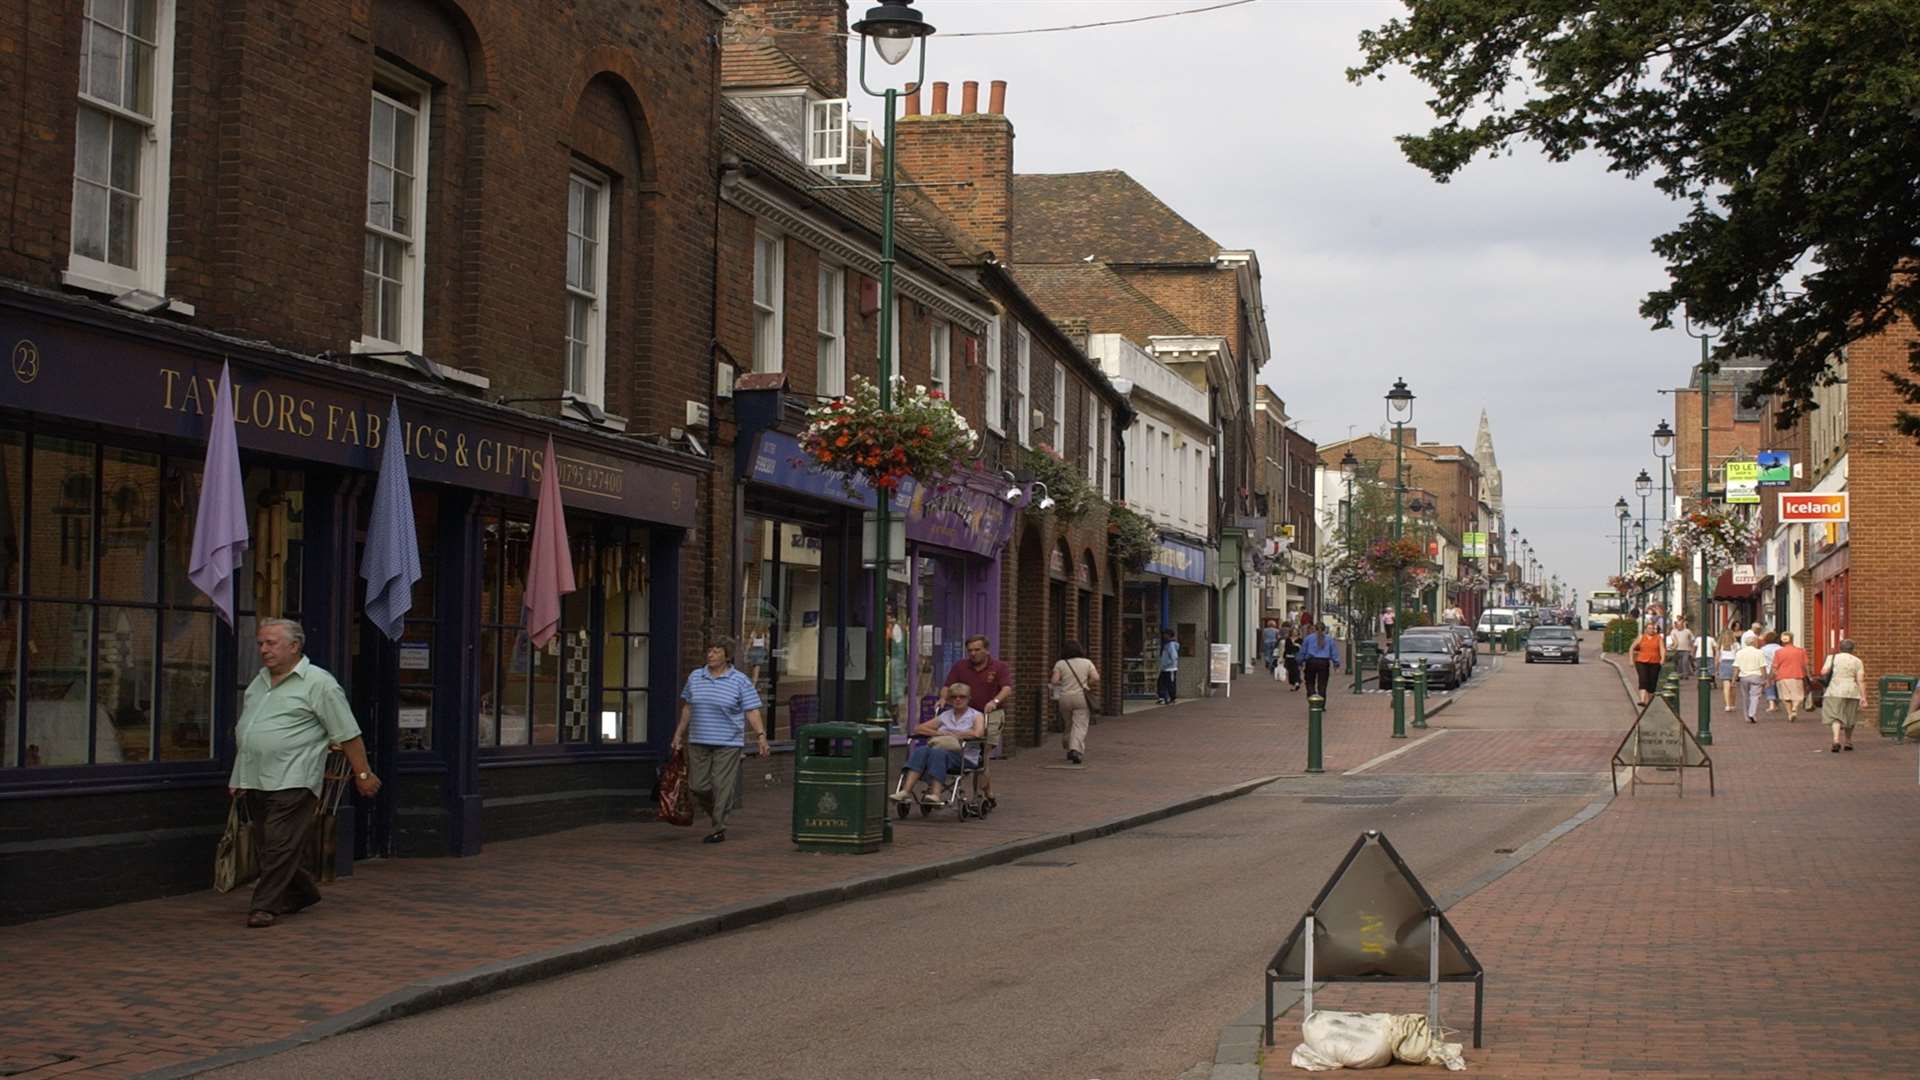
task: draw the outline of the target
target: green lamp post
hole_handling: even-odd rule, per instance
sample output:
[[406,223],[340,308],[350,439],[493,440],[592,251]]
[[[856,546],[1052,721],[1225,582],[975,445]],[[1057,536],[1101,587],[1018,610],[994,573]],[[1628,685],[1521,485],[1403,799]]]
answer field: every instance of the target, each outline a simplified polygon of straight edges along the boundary
[[1339,463],[1345,488],[1343,542],[1348,558],[1348,573],[1344,585],[1347,634],[1347,658],[1355,673],[1353,692],[1361,694],[1360,667],[1355,650],[1357,642],[1355,611],[1353,597],[1352,558],[1355,547],[1353,533],[1353,486],[1360,463],[1349,445]]
[[[1686,334],[1700,340],[1699,387],[1701,431],[1700,436],[1700,476],[1698,494],[1698,509],[1703,513],[1711,509],[1709,448],[1711,433],[1710,412],[1709,408],[1711,375],[1717,366],[1711,360],[1709,343],[1713,335],[1704,332],[1696,333],[1691,328],[1690,311],[1686,315]],[[1699,664],[1697,679],[1698,688],[1697,739],[1703,746],[1711,745],[1712,675],[1708,663]],[[1707,635],[1710,629],[1712,584],[1708,580],[1709,568],[1704,553],[1700,553],[1698,566],[1700,593],[1696,634]]]
[[[1669,501],[1669,462],[1674,451],[1675,433],[1663,417],[1652,434],[1654,452],[1661,466],[1660,480],[1661,486],[1660,510],[1661,538],[1659,546],[1665,549],[1669,543],[1667,532]],[[1672,614],[1670,589],[1671,583],[1671,574],[1664,574],[1662,578],[1662,609]]]
[[1627,523],[1631,516],[1627,502],[1623,496],[1617,499],[1615,506],[1616,515],[1619,523],[1619,543],[1618,560],[1619,566],[1618,573],[1624,576],[1627,566],[1627,539],[1626,535]]
[[[884,98],[884,145],[885,161],[880,187],[882,198],[882,227],[877,388],[881,409],[891,409],[895,358],[892,354],[895,247],[895,113],[900,90],[890,86],[878,91],[868,85],[866,45],[870,43],[882,61],[889,66],[899,65],[914,49],[915,43],[935,32],[908,0],[883,0],[850,28],[863,39],[860,54],[860,85],[867,94]],[[891,521],[889,489],[875,486],[873,598],[868,637],[870,682],[873,688],[872,723],[887,727],[893,722],[888,702],[879,689],[887,664],[884,621],[891,570]],[[924,82],[926,48],[919,49],[919,73],[912,85]]]
[[[1388,417],[1394,428],[1395,464],[1394,488],[1395,504],[1394,539],[1398,540],[1404,537],[1404,502],[1406,490],[1404,471],[1404,428],[1411,418],[1412,403],[1416,399],[1403,378],[1398,378],[1385,396],[1388,408]],[[1404,569],[1396,565],[1394,585],[1394,621],[1392,647],[1397,661],[1400,637],[1404,623],[1402,608],[1404,604]]]

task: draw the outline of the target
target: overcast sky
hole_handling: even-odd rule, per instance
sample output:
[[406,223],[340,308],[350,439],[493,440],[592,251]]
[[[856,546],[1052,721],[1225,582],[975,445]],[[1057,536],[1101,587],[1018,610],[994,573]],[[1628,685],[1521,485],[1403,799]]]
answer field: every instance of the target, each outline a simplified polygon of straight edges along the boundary
[[[1054,26],[1204,6],[1211,0],[919,0],[939,34],[930,43],[928,79],[962,83],[1006,79],[1017,173],[1124,169],[1227,248],[1254,248],[1262,266],[1273,357],[1263,372],[1305,434],[1326,443],[1381,426],[1391,381],[1403,375],[1416,394],[1414,423],[1422,440],[1472,443],[1481,408],[1491,419],[1509,519],[1550,570],[1584,594],[1616,570],[1614,500],[1623,494],[1639,513],[1631,481],[1641,467],[1659,479],[1649,433],[1672,404],[1655,390],[1685,382],[1699,345],[1676,330],[1653,333],[1636,311],[1641,298],[1665,279],[1648,241],[1682,214],[1648,182],[1610,174],[1594,159],[1555,166],[1532,149],[1475,164],[1444,186],[1405,161],[1392,137],[1431,126],[1424,87],[1405,73],[1357,87],[1346,82],[1344,69],[1358,60],[1357,34],[1401,11],[1399,4],[1354,0],[1267,0],[1210,13],[1117,27],[999,37],[956,37],[952,33]],[[878,116],[878,103],[856,101],[855,115]]]

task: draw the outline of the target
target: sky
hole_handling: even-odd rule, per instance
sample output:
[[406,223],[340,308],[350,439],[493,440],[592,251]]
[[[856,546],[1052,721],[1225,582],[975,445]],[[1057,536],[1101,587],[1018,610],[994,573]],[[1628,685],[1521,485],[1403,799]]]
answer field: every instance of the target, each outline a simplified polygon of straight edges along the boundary
[[[1657,522],[1659,465],[1649,436],[1661,417],[1672,418],[1671,398],[1656,391],[1685,383],[1700,346],[1678,329],[1654,332],[1638,313],[1639,300],[1666,280],[1649,243],[1684,211],[1643,179],[1609,173],[1597,157],[1555,165],[1529,145],[1507,158],[1478,160],[1444,185],[1404,160],[1393,136],[1431,127],[1425,86],[1403,72],[1357,86],[1344,71],[1359,60],[1357,34],[1400,13],[1401,5],[1370,0],[1263,0],[1233,8],[1130,25],[1052,33],[967,37],[957,34],[1067,25],[1208,6],[1213,0],[921,0],[917,5],[939,32],[929,40],[928,81],[962,81],[1005,79],[1018,173],[1124,169],[1227,249],[1253,248],[1262,267],[1272,358],[1262,372],[1306,436],[1325,443],[1382,427],[1386,392],[1402,376],[1416,394],[1413,421],[1421,440],[1473,444],[1481,409],[1489,414],[1509,518],[1547,569],[1584,595],[1617,570],[1615,499],[1624,495],[1638,513],[1632,480],[1643,467],[1656,479],[1649,519]],[[855,100],[853,115],[878,118],[879,104]],[[855,19],[868,5],[850,0]]]

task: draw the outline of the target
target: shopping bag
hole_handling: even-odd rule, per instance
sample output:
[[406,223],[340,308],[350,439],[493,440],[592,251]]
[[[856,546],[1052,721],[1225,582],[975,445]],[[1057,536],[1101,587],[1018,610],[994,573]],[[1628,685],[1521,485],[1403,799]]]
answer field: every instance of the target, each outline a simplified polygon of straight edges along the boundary
[[656,788],[657,816],[660,821],[677,826],[691,826],[693,822],[692,799],[688,783],[686,753],[683,748],[674,750],[659,776]]
[[244,793],[237,793],[232,797],[225,830],[217,846],[214,867],[214,889],[223,894],[252,881],[258,876],[257,853],[254,846],[250,819],[242,808],[244,804]]

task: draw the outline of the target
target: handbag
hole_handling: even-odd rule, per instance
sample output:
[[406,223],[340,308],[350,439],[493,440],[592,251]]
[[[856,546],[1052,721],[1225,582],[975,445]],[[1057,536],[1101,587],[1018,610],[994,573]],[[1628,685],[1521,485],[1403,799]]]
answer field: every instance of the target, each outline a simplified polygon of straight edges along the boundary
[[673,751],[659,776],[655,789],[658,820],[666,823],[679,826],[691,826],[693,822],[692,802],[688,779],[688,768],[685,750],[681,748]]
[[243,809],[244,795],[237,792],[231,799],[226,828],[217,845],[214,863],[214,889],[223,894],[254,880],[258,875],[257,853],[254,844],[251,820]]
[[934,749],[952,752],[961,751],[963,744],[959,737],[952,735],[936,735],[929,739],[929,746]]

